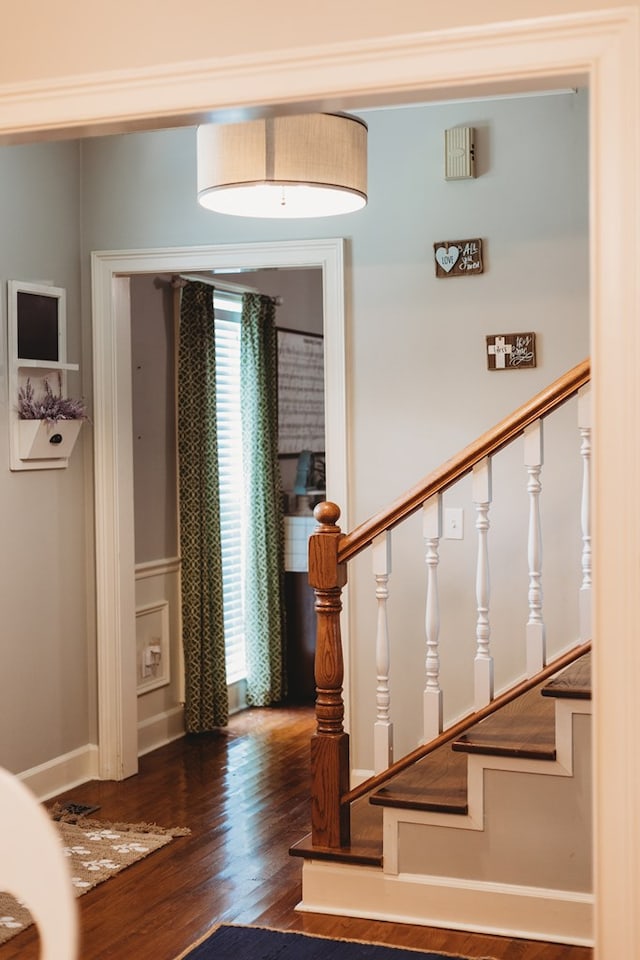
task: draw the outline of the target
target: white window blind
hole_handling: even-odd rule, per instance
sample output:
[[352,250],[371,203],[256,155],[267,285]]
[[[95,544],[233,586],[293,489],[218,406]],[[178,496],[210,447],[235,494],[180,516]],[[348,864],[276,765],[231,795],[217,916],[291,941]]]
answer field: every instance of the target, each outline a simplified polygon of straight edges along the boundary
[[246,677],[243,596],[242,583],[243,489],[240,384],[240,327],[241,297],[235,294],[226,294],[216,291],[214,297],[216,364],[216,397],[218,432],[219,478],[223,580],[223,606],[226,658],[227,683],[231,684]]

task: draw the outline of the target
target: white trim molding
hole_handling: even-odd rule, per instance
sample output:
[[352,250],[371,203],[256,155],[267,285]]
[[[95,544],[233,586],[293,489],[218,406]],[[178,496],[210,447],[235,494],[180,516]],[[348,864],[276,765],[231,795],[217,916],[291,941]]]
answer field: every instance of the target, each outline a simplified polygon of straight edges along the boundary
[[[31,130],[67,130],[79,128],[89,136],[100,126],[134,130],[154,119],[156,128],[164,118],[171,127],[189,116],[192,123],[238,115],[238,109],[268,108],[271,104],[326,105],[326,98],[358,97],[360,104],[375,105],[414,100],[435,100],[576,86],[590,67],[593,34],[605,35],[625,24],[630,9],[564,15],[362,40],[354,40],[152,66],[5,85],[0,87],[0,133],[15,135]],[[583,55],[574,54],[577,39],[583,39]],[[521,59],[512,56],[516,47]]]
[[151,561],[140,562],[135,564],[135,578],[137,582],[144,579],[150,579],[161,576],[174,574],[180,571],[181,567],[181,560],[178,556],[173,558],[159,559]]
[[88,744],[84,746],[25,771],[19,774],[19,778],[36,796],[41,801],[45,801],[87,781],[98,778],[98,747],[94,744]]
[[184,706],[180,705],[156,715],[138,723],[138,757],[142,756],[173,741],[185,737],[184,712]]

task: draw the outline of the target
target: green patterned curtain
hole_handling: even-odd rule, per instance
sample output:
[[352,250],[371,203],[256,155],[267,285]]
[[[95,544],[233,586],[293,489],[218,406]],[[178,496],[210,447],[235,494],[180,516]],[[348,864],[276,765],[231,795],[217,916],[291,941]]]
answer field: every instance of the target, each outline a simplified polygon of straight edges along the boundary
[[213,292],[211,285],[188,281],[181,294],[178,363],[178,430],[180,529],[183,640],[185,664],[185,721],[187,732],[194,733],[210,731],[228,722],[228,707],[224,639],[216,410],[216,382]]
[[253,706],[265,706],[283,699],[286,692],[284,673],[283,587],[284,553],[283,521],[277,435],[277,351],[274,304],[272,299],[259,294],[244,294],[241,333],[241,395],[246,533],[245,542],[245,639],[247,669],[247,700]]

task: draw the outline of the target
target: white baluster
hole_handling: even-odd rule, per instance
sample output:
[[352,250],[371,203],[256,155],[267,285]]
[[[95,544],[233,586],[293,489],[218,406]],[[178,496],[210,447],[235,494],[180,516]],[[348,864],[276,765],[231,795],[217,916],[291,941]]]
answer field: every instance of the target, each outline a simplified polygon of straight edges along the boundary
[[372,542],[372,557],[373,569],[376,585],[377,614],[376,657],[377,684],[376,689],[376,720],[374,726],[374,762],[375,774],[385,770],[393,761],[393,725],[390,719],[390,688],[389,683],[390,661],[390,648],[387,613],[388,587],[389,576],[391,572],[391,541],[389,533],[382,533]]
[[443,712],[442,693],[439,677],[439,631],[440,627],[439,610],[438,580],[437,575],[439,559],[438,551],[442,530],[442,515],[441,494],[436,494],[423,504],[423,533],[425,544],[425,560],[427,568],[426,605],[425,621],[426,643],[426,658],[425,663],[426,683],[423,696],[424,738],[425,743],[436,737],[443,729]]
[[490,630],[489,620],[490,586],[488,551],[489,507],[492,499],[491,482],[491,463],[489,458],[485,458],[473,468],[472,487],[472,497],[476,512],[476,528],[478,532],[478,548],[476,578],[477,617],[476,630],[476,654],[474,664],[475,709],[479,709],[493,699],[494,686],[493,663],[489,648]]
[[582,555],[582,581],[579,601],[580,635],[581,642],[592,639],[591,605],[592,561],[590,513],[591,505],[590,465],[591,461],[591,397],[589,383],[578,392],[578,419],[581,442],[580,451],[583,463],[582,497],[581,505]]
[[529,582],[528,587],[528,619],[526,627],[526,651],[527,673],[529,677],[533,676],[543,668],[546,663],[546,642],[545,627],[542,615],[542,542],[540,513],[541,473],[543,462],[543,429],[542,420],[537,420],[524,430],[524,461],[528,475],[527,491],[529,496],[528,557]]

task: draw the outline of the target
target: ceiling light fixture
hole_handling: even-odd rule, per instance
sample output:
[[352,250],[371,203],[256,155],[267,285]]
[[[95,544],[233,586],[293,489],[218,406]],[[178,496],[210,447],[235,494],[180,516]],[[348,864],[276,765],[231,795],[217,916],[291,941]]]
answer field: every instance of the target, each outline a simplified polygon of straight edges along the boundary
[[197,178],[198,200],[203,207],[216,212],[239,216],[282,219],[289,218],[322,217],[352,212],[363,208],[367,201],[367,125],[360,120],[350,116],[318,113],[309,115],[276,117],[235,124],[210,124],[199,126],[197,132]]

